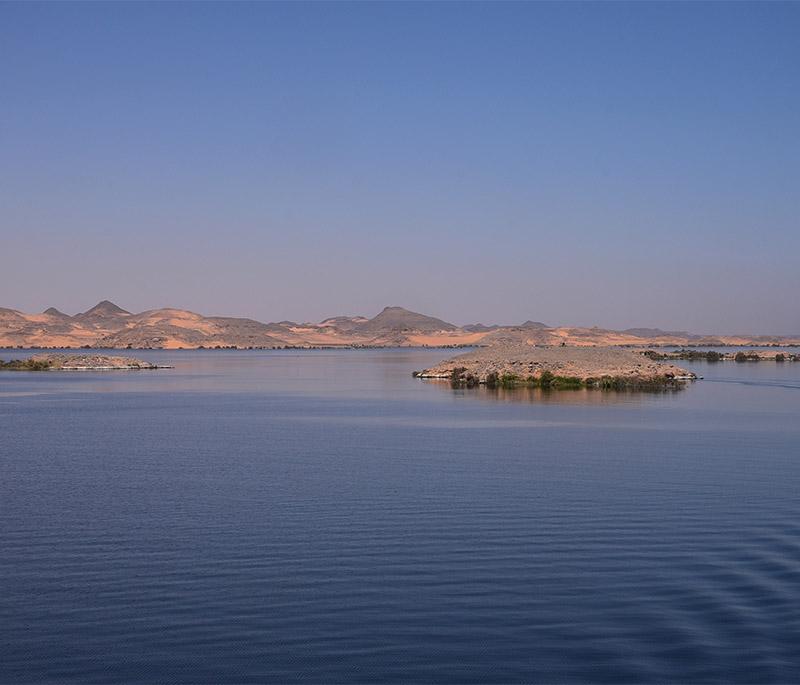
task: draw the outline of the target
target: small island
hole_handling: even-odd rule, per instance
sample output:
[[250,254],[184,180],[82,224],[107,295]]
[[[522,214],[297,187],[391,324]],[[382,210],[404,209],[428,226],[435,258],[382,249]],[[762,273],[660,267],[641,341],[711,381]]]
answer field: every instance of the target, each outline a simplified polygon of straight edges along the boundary
[[800,361],[800,355],[781,351],[754,349],[731,352],[708,351],[682,348],[676,351],[671,351],[664,352],[652,350],[647,350],[642,353],[649,358],[657,361],[668,360],[706,361],[710,362],[731,361],[740,362],[763,361],[788,362]]
[[413,373],[418,378],[447,380],[455,387],[484,385],[488,387],[534,387],[560,389],[584,388],[645,390],[678,387],[685,381],[693,380],[698,376],[683,368],[651,359],[637,352],[617,348],[601,347],[556,347],[519,344],[515,345],[496,345],[457,356],[428,369]]
[[153,370],[173,367],[153,364],[143,360],[131,357],[83,354],[39,354],[23,360],[0,361],[0,370],[15,371],[70,371],[93,370]]

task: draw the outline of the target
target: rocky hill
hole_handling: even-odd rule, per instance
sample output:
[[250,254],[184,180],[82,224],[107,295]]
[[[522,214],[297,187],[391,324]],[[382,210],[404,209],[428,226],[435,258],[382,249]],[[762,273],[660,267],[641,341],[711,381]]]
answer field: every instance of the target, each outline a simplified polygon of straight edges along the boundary
[[667,332],[656,329],[632,329],[617,331],[597,328],[551,327],[536,321],[527,321],[517,326],[481,325],[459,327],[443,320],[395,306],[386,308],[372,318],[360,316],[340,316],[328,318],[319,323],[298,323],[291,321],[265,323],[246,318],[202,315],[191,311],[169,308],[132,313],[105,299],[87,311],[71,316],[51,307],[40,314],[27,314],[14,309],[0,308],[0,347],[45,348],[228,348],[328,347],[371,346],[456,346],[510,344],[563,345],[569,346],[754,345],[800,344],[800,338],[733,336],[700,336],[682,332]]
[[404,331],[427,332],[456,331],[458,327],[439,319],[407,310],[401,307],[393,306],[387,307],[375,317],[362,323],[355,330],[362,332],[384,333],[388,331]]

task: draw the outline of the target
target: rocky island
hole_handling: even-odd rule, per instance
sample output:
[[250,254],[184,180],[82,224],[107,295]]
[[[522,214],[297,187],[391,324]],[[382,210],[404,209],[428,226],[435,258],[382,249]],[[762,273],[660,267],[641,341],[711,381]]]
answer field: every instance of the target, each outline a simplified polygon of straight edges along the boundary
[[642,353],[652,360],[681,360],[714,362],[727,361],[743,362],[760,361],[791,362],[800,361],[800,355],[781,351],[757,349],[743,350],[732,352],[721,352],[713,350],[706,351],[693,349],[682,349],[671,352],[664,352],[653,350],[647,350]]
[[655,389],[677,386],[683,381],[696,379],[696,374],[675,365],[653,360],[636,351],[606,347],[556,347],[519,344],[508,344],[488,347],[454,357],[428,369],[415,372],[415,376],[420,378],[449,380],[454,386],[514,387],[518,386],[556,388]]
[[125,356],[115,356],[84,354],[39,354],[23,360],[0,361],[0,370],[21,371],[112,370],[152,370],[162,368],[173,368],[166,366],[159,366],[143,360]]

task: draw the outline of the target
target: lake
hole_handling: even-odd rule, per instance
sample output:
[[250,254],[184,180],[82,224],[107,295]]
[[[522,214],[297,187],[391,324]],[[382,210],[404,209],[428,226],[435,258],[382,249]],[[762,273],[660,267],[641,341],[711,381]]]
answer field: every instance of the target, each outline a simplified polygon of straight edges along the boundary
[[[705,376],[678,393],[642,394],[595,391],[515,392],[457,389],[410,375],[452,354],[451,350],[343,350],[339,351],[134,351],[132,355],[176,368],[149,372],[0,373],[0,681],[77,683],[362,682],[797,682],[800,659],[800,363],[678,363]],[[18,351],[0,351],[1,358],[25,356]]]

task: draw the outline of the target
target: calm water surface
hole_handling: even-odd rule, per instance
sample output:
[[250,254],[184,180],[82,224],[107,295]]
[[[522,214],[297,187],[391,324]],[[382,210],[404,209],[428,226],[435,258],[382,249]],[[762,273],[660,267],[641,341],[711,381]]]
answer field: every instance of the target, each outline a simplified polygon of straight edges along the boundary
[[449,355],[438,350],[299,352],[141,352],[136,355],[177,367],[159,372],[3,373],[0,377],[0,678],[1,682],[410,682],[797,682],[800,671],[800,363],[686,363],[706,377],[680,393],[645,395],[579,391],[502,393],[460,390],[411,378],[411,373]]

